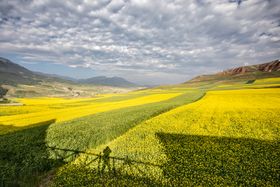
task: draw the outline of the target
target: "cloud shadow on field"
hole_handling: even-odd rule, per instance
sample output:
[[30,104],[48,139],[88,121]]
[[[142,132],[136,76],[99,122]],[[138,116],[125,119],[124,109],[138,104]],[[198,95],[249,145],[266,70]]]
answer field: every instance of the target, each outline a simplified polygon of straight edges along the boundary
[[43,175],[55,167],[60,166],[64,162],[60,159],[50,159],[49,155],[49,151],[45,143],[46,131],[51,124],[55,122],[55,119],[35,124],[31,126],[25,127],[16,127],[12,126],[0,125],[0,167],[1,165],[0,174],[0,186],[38,186],[39,176]]
[[269,185],[276,186],[280,185],[280,176],[279,172],[280,164],[280,147],[279,141],[264,141],[255,139],[241,138],[234,138],[207,136],[189,135],[165,133],[156,133],[157,138],[160,140],[164,148],[164,151],[168,158],[168,160],[162,167],[165,176],[172,186],[196,186],[194,185],[211,186],[215,185],[224,186],[238,186],[242,185],[249,186],[265,186]]

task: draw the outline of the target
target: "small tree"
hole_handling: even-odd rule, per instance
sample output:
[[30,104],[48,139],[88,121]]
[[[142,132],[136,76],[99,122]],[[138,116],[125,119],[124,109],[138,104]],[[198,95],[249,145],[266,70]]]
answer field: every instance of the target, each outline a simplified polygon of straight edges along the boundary
[[8,91],[9,90],[0,86],[0,100],[1,98],[2,100],[7,93]]

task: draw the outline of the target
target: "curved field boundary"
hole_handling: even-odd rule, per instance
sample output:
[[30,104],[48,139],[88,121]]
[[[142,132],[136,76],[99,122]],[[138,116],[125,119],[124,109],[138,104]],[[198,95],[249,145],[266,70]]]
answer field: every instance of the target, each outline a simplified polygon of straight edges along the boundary
[[[150,163],[162,165],[162,169],[156,170],[146,170],[149,176],[155,177],[165,176],[173,186],[177,186],[182,183],[186,186],[197,184],[205,185],[208,184],[216,185],[220,184],[227,185],[259,185],[263,186],[266,184],[273,186],[279,182],[278,178],[279,158],[279,134],[280,126],[279,122],[280,110],[280,89],[261,89],[253,90],[249,89],[247,90],[215,91],[209,91],[203,99],[193,103],[179,107],[145,121],[131,129],[126,133],[107,144],[102,145],[91,151],[96,152],[102,151],[107,145],[111,148],[113,156],[122,157],[128,157],[133,160],[149,161]],[[74,163],[78,166],[84,162],[85,157],[81,157]],[[62,178],[67,174],[67,167],[60,173]]]
[[[85,102],[85,106],[72,107],[68,107],[60,109],[47,109],[46,111],[34,112],[23,114],[8,116],[0,116],[0,124],[6,125],[23,126],[36,123],[47,120],[51,119],[55,119],[59,122],[60,121],[67,121],[76,118],[92,114],[108,111],[116,109],[119,109],[127,107],[141,105],[149,103],[153,103],[163,101],[177,96],[182,93],[172,93],[170,94],[155,94],[132,99],[115,102],[91,103],[87,105]],[[30,106],[31,108],[34,106]]]
[[123,108],[105,112],[98,113],[68,121],[47,125],[32,127],[25,126],[23,127],[16,127],[4,125],[4,127],[14,128],[13,130],[7,133],[3,132],[0,143],[1,152],[5,153],[4,158],[9,158],[1,160],[1,164],[4,168],[1,168],[1,173],[7,180],[11,179],[12,181],[17,175],[17,182],[25,186],[30,186],[34,185],[39,175],[41,175],[60,164],[60,161],[48,151],[48,146],[52,146],[81,151],[90,149],[109,142],[123,134],[133,127],[144,121],[178,106],[197,100],[204,93],[197,91],[191,91],[164,101]]
[[83,150],[94,148],[99,145],[109,142],[128,131],[128,130],[144,121],[152,118],[177,107],[182,105],[196,101],[202,97],[205,93],[198,91],[192,91],[164,101],[137,106],[134,106],[91,115],[55,124],[50,126],[46,137],[46,141],[49,146],[53,146],[72,149]]

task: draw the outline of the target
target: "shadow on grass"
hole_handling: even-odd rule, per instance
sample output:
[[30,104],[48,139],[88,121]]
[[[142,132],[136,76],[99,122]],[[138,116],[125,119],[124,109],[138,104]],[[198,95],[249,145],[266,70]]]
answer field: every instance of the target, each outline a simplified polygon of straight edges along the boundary
[[[0,136],[0,179],[1,181],[0,186],[37,186],[36,182],[38,182],[38,177],[56,166],[63,164],[60,160],[49,159],[49,153],[45,144],[46,131],[50,125],[56,121],[54,120],[47,121],[32,125],[32,127],[22,129],[18,127],[9,126],[9,130],[6,126],[1,125],[0,128],[2,132]],[[5,129],[7,130],[7,133],[4,133]]]
[[265,186],[269,185],[276,186],[280,186],[280,149],[279,142],[257,140],[255,139],[235,138],[217,137],[189,135],[162,133],[157,133],[156,135],[159,139],[164,147],[164,151],[168,158],[168,162],[163,165],[163,171],[165,176],[168,180],[170,185],[175,186],[195,186],[199,185],[204,186],[211,186],[215,185],[224,186]]
[[158,187],[162,186],[162,183],[158,182],[147,177],[139,176],[131,174],[125,173],[121,170],[116,170],[114,173],[107,171],[101,173],[97,169],[91,168],[72,165],[68,165],[62,170],[58,172],[53,182],[54,186],[110,186],[129,186],[134,187],[139,186],[143,187],[148,186],[158,186]]
[[102,151],[104,152],[98,154],[90,152],[80,151],[81,150],[66,149],[54,147],[49,147],[52,152],[56,152],[58,156],[59,155],[67,155],[62,157],[65,160],[67,160],[67,156],[76,155],[83,155],[84,160],[80,160],[80,164],[71,163],[59,169],[51,184],[54,186],[162,186],[162,182],[158,180],[156,181],[150,178],[152,177],[146,172],[148,168],[153,170],[162,166],[151,163],[129,159],[128,156],[124,157],[120,157],[110,156],[111,150],[108,146]]

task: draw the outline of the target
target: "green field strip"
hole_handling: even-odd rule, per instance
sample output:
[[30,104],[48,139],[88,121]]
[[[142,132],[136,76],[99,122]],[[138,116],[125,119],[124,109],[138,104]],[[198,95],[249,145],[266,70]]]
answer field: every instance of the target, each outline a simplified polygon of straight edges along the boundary
[[51,125],[48,130],[46,141],[50,146],[57,146],[57,147],[74,149],[83,150],[89,149],[108,142],[114,139],[124,133],[131,128],[142,122],[155,116],[170,110],[174,108],[194,101],[201,98],[204,94],[204,93],[197,91],[192,91],[194,92],[189,92],[168,100],[160,102],[130,107],[92,115],[72,120]]

